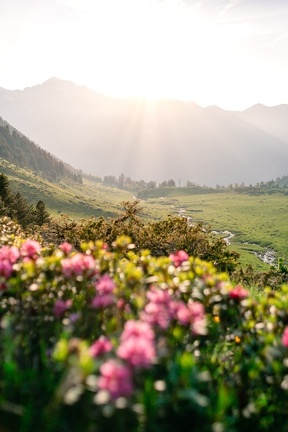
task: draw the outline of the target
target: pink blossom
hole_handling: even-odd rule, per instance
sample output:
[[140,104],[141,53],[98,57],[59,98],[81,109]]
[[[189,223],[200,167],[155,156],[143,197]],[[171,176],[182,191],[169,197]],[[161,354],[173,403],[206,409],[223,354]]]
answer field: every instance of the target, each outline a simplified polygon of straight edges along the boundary
[[248,291],[245,289],[240,285],[236,285],[231,291],[230,289],[229,296],[232,299],[238,300],[241,300],[245,298],[249,295]]
[[111,341],[107,338],[108,337],[102,336],[92,344],[89,350],[91,355],[94,357],[98,357],[102,355],[111,351],[113,347]]
[[0,276],[2,276],[6,278],[9,278],[13,272],[13,267],[11,263],[6,259],[2,260],[0,260]]
[[141,321],[131,320],[129,320],[125,323],[123,332],[121,336],[121,341],[124,341],[129,339],[133,337],[137,338],[138,337],[144,337],[149,340],[154,340],[155,334],[154,336],[154,332],[149,324],[145,322]]
[[53,312],[56,317],[59,318],[64,314],[66,310],[70,308],[72,305],[72,300],[70,299],[65,301],[60,299],[58,299],[55,303],[54,305]]
[[114,304],[115,300],[114,296],[110,294],[97,294],[93,299],[91,303],[91,306],[97,308],[106,308]]
[[124,342],[120,344],[120,345],[117,351],[117,355],[124,360],[126,360],[131,366],[138,367],[143,367],[145,368],[150,366],[156,354],[155,349],[154,343],[144,337],[139,337],[137,338],[133,337]]
[[62,260],[62,272],[66,277],[77,276],[85,274],[93,275],[95,272],[95,262],[92,256],[83,254],[82,253],[78,253],[73,256],[74,257],[68,258],[66,258]]
[[204,319],[205,313],[205,312],[203,304],[199,302],[190,302],[192,303],[188,303],[188,307],[191,312],[191,317],[193,322]]
[[154,339],[154,333],[149,324],[139,321],[130,320],[126,322],[120,341],[120,345],[117,351],[118,356],[123,359],[127,361],[131,366],[138,367],[149,367],[156,355]]
[[282,337],[282,345],[286,347],[288,347],[288,328],[287,326],[284,330]]
[[113,292],[115,288],[115,284],[112,278],[107,274],[105,274],[96,282],[95,286],[97,291],[104,294],[109,294]]
[[169,303],[171,300],[171,296],[167,290],[159,289],[153,286],[152,286],[148,292],[147,293],[147,297],[150,301],[151,302],[159,304],[169,304]]
[[18,248],[14,246],[9,247],[7,246],[3,246],[0,250],[0,260],[7,260],[11,263],[13,264],[17,261],[20,256],[20,253]]
[[181,264],[189,259],[189,256],[185,251],[181,250],[170,254],[169,257],[175,266],[175,267],[179,267]]
[[184,302],[174,302],[172,303],[171,304],[171,309],[173,310],[175,318],[176,318],[179,323],[183,325],[187,325],[190,324],[192,317],[191,311]]
[[110,395],[111,399],[116,399],[122,396],[127,397],[131,396],[133,391],[132,378],[131,370],[126,366],[121,364],[116,361],[111,359],[102,364],[100,368],[100,376],[98,382],[98,386],[100,390],[106,390]]
[[153,325],[158,325],[160,328],[165,329],[169,326],[171,319],[173,318],[174,312],[172,309],[171,304],[172,299],[170,295],[167,290],[158,289],[153,286],[147,294],[147,298],[151,301],[145,306],[144,311],[141,315],[141,319],[146,322]]
[[73,247],[70,243],[66,242],[63,243],[59,245],[59,249],[65,254],[68,255],[71,251]]
[[21,256],[25,257],[32,258],[34,259],[36,255],[40,252],[41,248],[41,245],[36,241],[28,239],[22,245],[20,249],[21,255]]

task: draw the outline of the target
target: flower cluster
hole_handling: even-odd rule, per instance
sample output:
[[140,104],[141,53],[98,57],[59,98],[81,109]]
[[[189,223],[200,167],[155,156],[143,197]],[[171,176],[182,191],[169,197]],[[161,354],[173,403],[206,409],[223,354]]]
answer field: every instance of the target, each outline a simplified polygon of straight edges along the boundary
[[107,274],[104,274],[95,284],[96,291],[97,293],[95,297],[93,299],[91,305],[96,308],[103,308],[103,309],[110,306],[114,304],[115,300],[113,293],[116,287],[114,282],[112,278]]
[[[186,427],[192,416],[196,431],[226,430],[224,425],[229,424],[235,432],[249,430],[251,425],[259,424],[259,430],[268,431],[276,418],[279,432],[286,432],[288,424],[287,413],[288,366],[288,287],[283,286],[279,291],[267,288],[263,293],[254,296],[241,285],[234,286],[225,274],[217,274],[212,264],[190,257],[183,250],[166,257],[152,257],[148,250],[138,254],[129,247],[129,239],[123,237],[109,248],[100,242],[82,244],[82,252],[76,252],[68,242],[42,251],[37,241],[18,239],[16,243],[0,247],[0,353],[2,371],[7,371],[1,377],[1,400],[17,405],[23,399],[25,416],[30,411],[37,396],[43,412],[55,417],[58,430],[106,430],[116,425],[118,431],[155,430],[174,430]],[[55,401],[46,409],[52,394],[56,395]],[[61,417],[64,412],[72,412],[71,419]],[[77,416],[81,424],[78,429],[73,422]],[[26,430],[36,430],[33,424],[25,425]],[[62,404],[74,406],[62,409]]]
[[156,354],[155,345],[155,335],[150,325],[144,322],[138,321],[130,320],[125,323],[123,332],[120,339],[120,344],[117,352],[118,356],[129,363],[132,367],[142,367],[146,368],[150,366],[155,358]]
[[[91,255],[87,255],[82,253],[78,253],[70,257],[62,260],[62,271],[64,276],[68,278],[75,276],[81,276],[85,275],[87,277],[94,275],[96,273],[95,260]],[[67,251],[67,246],[66,249]]]

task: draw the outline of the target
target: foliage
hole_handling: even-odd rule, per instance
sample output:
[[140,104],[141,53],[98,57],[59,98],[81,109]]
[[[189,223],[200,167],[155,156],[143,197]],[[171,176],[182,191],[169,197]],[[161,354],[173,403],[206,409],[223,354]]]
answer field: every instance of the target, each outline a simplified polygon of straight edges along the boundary
[[16,221],[25,229],[34,224],[41,226],[45,223],[49,223],[51,219],[49,213],[46,209],[44,201],[39,201],[36,205],[36,207],[29,203],[20,192],[14,193],[11,190],[9,181],[7,176],[2,173],[0,175],[0,203],[2,204],[0,207],[0,216],[7,216]]
[[52,242],[58,244],[64,241],[68,241],[78,248],[81,242],[86,242],[98,239],[110,245],[116,240],[118,236],[125,235],[131,238],[137,251],[148,248],[153,256],[168,255],[174,251],[183,249],[189,254],[196,256],[207,261],[212,261],[217,269],[221,271],[233,271],[237,266],[239,255],[235,252],[229,250],[224,240],[214,235],[201,224],[190,226],[186,218],[180,217],[170,217],[161,221],[144,222],[139,216],[142,210],[141,202],[136,200],[132,202],[121,202],[125,212],[116,219],[93,218],[86,220],[82,220],[79,224],[68,217],[63,217],[61,221],[54,221],[50,228],[41,233],[47,242]]
[[288,286],[276,292],[268,288],[259,296],[253,296],[241,285],[233,286],[225,273],[218,274],[213,265],[180,251],[166,256],[153,257],[148,250],[137,251],[127,236],[118,237],[109,247],[101,241],[90,241],[81,245],[81,251],[76,251],[69,243],[41,248],[38,242],[13,235],[11,223],[7,219],[1,224],[7,240],[0,250],[0,275],[1,289],[0,306],[1,324],[0,347],[0,425],[15,431],[40,430],[44,432],[89,431],[172,431],[183,429],[206,432],[270,431],[275,427],[280,432],[286,432],[288,427]]

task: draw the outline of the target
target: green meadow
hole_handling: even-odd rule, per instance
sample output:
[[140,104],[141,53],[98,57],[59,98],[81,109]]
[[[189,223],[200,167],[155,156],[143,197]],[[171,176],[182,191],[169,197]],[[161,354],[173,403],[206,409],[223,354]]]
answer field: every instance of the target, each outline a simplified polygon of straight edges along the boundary
[[155,205],[160,209],[166,209],[167,213],[174,214],[180,214],[189,218],[191,223],[202,222],[223,237],[228,237],[222,231],[229,231],[235,236],[230,239],[230,247],[241,254],[241,263],[245,265],[250,264],[260,269],[265,269],[269,265],[262,262],[255,254],[265,255],[270,250],[275,251],[276,257],[288,257],[288,223],[287,219],[288,209],[288,197],[281,194],[262,195],[256,196],[238,193],[232,190],[224,191],[212,191],[208,188],[205,194],[200,190],[184,188],[163,188],[162,191],[157,191],[157,197],[146,198],[147,205]]

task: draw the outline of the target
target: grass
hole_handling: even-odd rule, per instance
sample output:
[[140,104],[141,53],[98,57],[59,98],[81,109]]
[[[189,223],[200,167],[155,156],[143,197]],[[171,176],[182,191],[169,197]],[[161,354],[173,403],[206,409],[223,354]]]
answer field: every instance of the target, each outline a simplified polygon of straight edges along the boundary
[[58,183],[52,183],[47,181],[40,176],[27,170],[20,168],[1,159],[1,165],[0,172],[8,176],[13,191],[22,193],[29,202],[35,204],[40,200],[44,201],[47,208],[53,216],[58,216],[61,214],[67,214],[71,217],[77,219],[94,216],[114,217],[120,213],[120,201],[133,200],[132,194],[121,190],[104,186],[100,183],[97,183],[84,179],[83,184],[76,183],[70,180],[62,180]]
[[[276,252],[277,257],[281,256],[288,257],[288,225],[287,221],[288,203],[288,196],[279,194],[252,196],[237,193],[233,190],[227,191],[198,188],[157,188],[151,191],[142,202],[143,210],[141,216],[147,220],[158,220],[173,215],[179,214],[190,218],[191,223],[202,222],[213,230],[218,231],[220,236],[225,236],[221,232],[228,230],[234,234],[229,247],[240,253],[242,266],[251,265],[260,270],[265,270],[270,266],[262,262],[254,253],[263,254],[270,249]],[[57,184],[51,183],[33,173],[0,159],[1,166],[0,171],[8,176],[14,191],[19,191],[31,202],[35,204],[40,200],[44,201],[48,209],[55,218],[64,213],[75,219],[87,218],[92,216],[114,217],[122,213],[121,201],[130,201],[134,199],[133,194],[126,191],[110,187],[84,179],[83,185],[70,181],[61,181]]]
[[211,229],[219,232],[227,230],[235,235],[231,241],[231,248],[241,253],[241,263],[245,265],[250,264],[260,269],[267,269],[268,265],[255,256],[255,252],[263,254],[270,249],[275,251],[278,256],[288,256],[288,246],[287,242],[288,234],[287,214],[288,210],[288,197],[281,194],[251,196],[237,193],[233,191],[222,191],[203,193],[192,194],[190,189],[183,188],[177,193],[177,188],[170,192],[168,188],[160,195],[167,198],[148,198],[147,203],[164,208],[173,215],[178,214],[191,218],[191,223],[203,222],[204,224],[209,225]]

